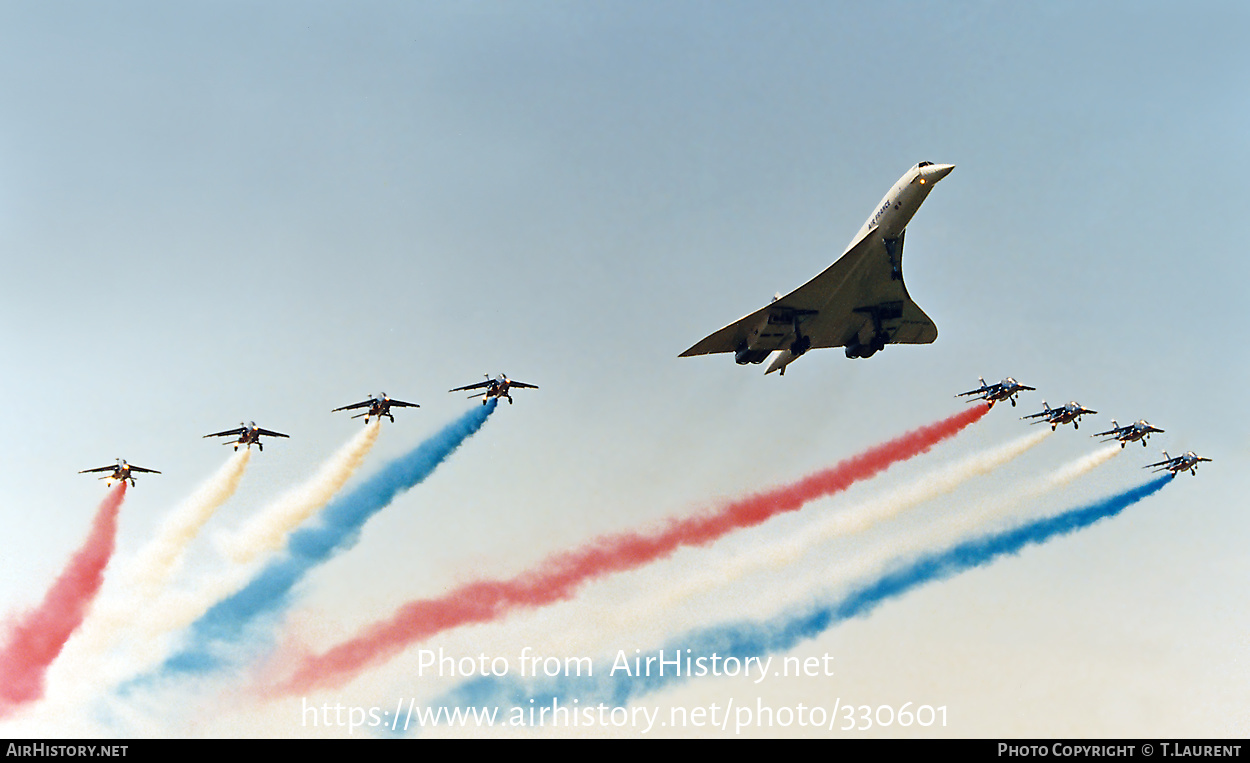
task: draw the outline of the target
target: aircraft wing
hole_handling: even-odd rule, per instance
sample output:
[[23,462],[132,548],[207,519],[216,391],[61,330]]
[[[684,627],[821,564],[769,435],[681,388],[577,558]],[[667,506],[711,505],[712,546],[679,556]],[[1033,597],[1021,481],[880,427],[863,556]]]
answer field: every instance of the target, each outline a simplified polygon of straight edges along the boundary
[[812,348],[842,347],[873,338],[874,316],[891,343],[931,344],[937,337],[937,325],[911,300],[901,276],[901,237],[892,257],[878,229],[873,229],[823,272],[785,296],[708,336],[682,353],[680,357],[737,351],[744,346],[756,351],[786,349],[795,338],[794,329],[796,322],[801,332],[810,339]]
[[464,391],[488,387],[494,384],[493,380],[487,380],[479,383],[468,385],[462,387],[449,390],[449,392]]
[[1119,427],[1107,431],[1091,434],[1091,437],[1109,436],[1116,437],[1126,433],[1131,430],[1131,427]]
[[390,398],[389,405],[397,407],[420,407],[418,404],[412,403],[391,399]]
[[258,434],[262,435],[286,438],[290,438],[288,435],[269,430],[264,429],[259,427],[255,430]]
[[129,465],[129,471],[134,472],[160,474],[159,471],[132,465]]
[[119,467],[116,465],[112,465],[110,466],[106,466],[95,468],[82,470],[78,473],[89,473],[110,471],[114,471]]
[[522,388],[539,389],[536,385],[520,382],[509,380],[509,387]]
[[1147,465],[1142,468],[1160,467],[1169,468],[1178,463],[1182,457],[1176,457],[1167,460]]
[[974,390],[968,391],[963,393],[959,393],[956,397],[975,395],[984,395],[989,394],[995,391],[994,387],[987,386]]
[[244,428],[235,428],[235,429],[223,431],[221,432],[205,435],[204,438],[210,437],[227,436],[236,436],[248,431]]
[[1044,411],[1020,417],[1023,419],[1029,419],[1043,417],[1049,418],[1057,413],[1061,412],[1061,409],[1051,409],[1053,410]]
[[373,400],[368,400],[358,403],[349,405],[334,409],[331,411],[334,412],[356,409],[370,406],[373,402]]

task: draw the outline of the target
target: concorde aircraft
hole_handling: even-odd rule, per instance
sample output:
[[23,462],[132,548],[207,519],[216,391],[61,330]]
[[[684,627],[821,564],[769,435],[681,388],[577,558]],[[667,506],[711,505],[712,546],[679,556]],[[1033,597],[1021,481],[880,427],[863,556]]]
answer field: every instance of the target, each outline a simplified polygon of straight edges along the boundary
[[786,295],[774,297],[772,303],[713,333],[683,352],[680,357],[733,352],[737,364],[760,363],[775,351],[779,352],[765,373],[779,371],[812,348],[844,347],[847,358],[868,358],[891,343],[925,344],[934,342],[938,334],[935,324],[913,301],[904,286],[901,261],[905,228],[936,183],[952,172],[954,165],[925,161],[909,169],[887,193],[839,259],[813,279]]

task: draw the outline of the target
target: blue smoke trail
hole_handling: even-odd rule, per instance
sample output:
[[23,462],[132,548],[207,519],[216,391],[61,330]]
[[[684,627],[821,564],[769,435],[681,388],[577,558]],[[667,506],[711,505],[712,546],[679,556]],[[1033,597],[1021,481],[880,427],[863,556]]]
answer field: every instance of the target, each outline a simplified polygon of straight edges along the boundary
[[540,685],[507,678],[481,678],[465,683],[430,705],[434,707],[551,707],[554,700],[564,707],[624,706],[636,697],[688,678],[685,659],[702,659],[710,671],[714,654],[723,666],[728,659],[741,667],[747,659],[787,650],[845,620],[869,614],[878,604],[932,581],[941,580],[1036,544],[1082,529],[1102,519],[1113,517],[1129,506],[1160,490],[1173,478],[1169,474],[1093,504],[997,533],[966,541],[944,551],[927,555],[860,587],[838,601],[824,604],[798,615],[784,615],[768,621],[734,623],[691,633],[662,648],[665,660],[682,659],[680,675],[674,675],[671,665],[665,676],[644,676],[613,675],[606,665],[595,665],[593,677],[558,677]]
[[159,671],[165,673],[203,672],[219,667],[231,657],[238,658],[238,647],[257,618],[274,615],[288,603],[290,592],[306,573],[338,552],[351,548],[357,542],[362,525],[398,495],[423,481],[468,438],[479,430],[498,404],[493,398],[484,406],[477,406],[408,453],[396,459],[351,492],[330,503],[323,511],[320,525],[297,530],[289,537],[285,554],[268,565],[243,589],[217,603],[189,627],[188,643],[180,652],[168,658]]

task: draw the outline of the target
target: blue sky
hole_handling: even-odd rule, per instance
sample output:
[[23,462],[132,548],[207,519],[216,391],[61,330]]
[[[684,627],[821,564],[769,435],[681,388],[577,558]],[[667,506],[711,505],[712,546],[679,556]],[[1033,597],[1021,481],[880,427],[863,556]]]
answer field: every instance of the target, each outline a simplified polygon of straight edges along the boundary
[[[311,471],[360,426],[329,411],[381,390],[423,406],[387,423],[365,472],[437,431],[470,403],[445,391],[501,371],[542,388],[521,392],[428,481],[369,523],[357,551],[327,565],[304,589],[308,610],[326,623],[315,644],[481,571],[508,573],[596,535],[695,510],[707,501],[794,478],[959,407],[952,395],[1010,374],[1040,390],[996,411],[964,437],[844,497],[850,503],[953,457],[1022,434],[1021,414],[1073,398],[1100,412],[1076,432],[1064,430],[1009,468],[925,509],[929,522],[1093,449],[1087,433],[1143,416],[1168,431],[1031,509],[1067,509],[1134,485],[1163,446],[1216,459],[1113,521],[909,595],[810,644],[812,654],[836,653],[843,670],[832,685],[740,687],[698,682],[671,692],[672,705],[753,690],[776,703],[831,694],[897,704],[925,697],[959,710],[951,735],[1244,736],[1247,646],[1244,383],[1250,369],[1237,329],[1246,322],[1243,231],[1250,127],[1242,5],[921,3],[372,3],[53,3],[0,4],[0,312],[2,427],[0,613],[34,604],[79,541],[103,489],[78,471],[123,458],[164,472],[142,480],[123,506],[119,557],[138,549],[167,511],[219,466],[229,450],[200,437],[247,420],[292,435],[253,458],[241,487],[196,545],[189,573],[215,570],[214,533],[227,531]],[[910,293],[940,328],[935,345],[891,348],[864,362],[815,351],[778,377],[720,356],[677,359],[694,341],[803,283],[834,260],[891,184],[918,160],[956,164],[911,222],[903,265]],[[273,706],[264,718],[225,719],[208,733],[289,733],[293,710]],[[351,700],[417,693],[398,662]],[[774,606],[751,591],[728,589],[707,613]],[[640,581],[628,576],[586,596],[626,595]],[[524,621],[480,638],[509,645]],[[142,729],[176,735],[186,728],[171,721]]]

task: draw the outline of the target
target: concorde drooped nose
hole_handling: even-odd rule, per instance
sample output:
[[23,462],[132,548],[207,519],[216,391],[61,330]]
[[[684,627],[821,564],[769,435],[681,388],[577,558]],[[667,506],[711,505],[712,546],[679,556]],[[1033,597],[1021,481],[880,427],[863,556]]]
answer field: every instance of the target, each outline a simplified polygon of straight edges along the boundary
[[943,178],[947,175],[954,169],[955,165],[951,164],[937,164],[925,162],[920,165],[920,177],[921,181],[927,184],[935,183]]

